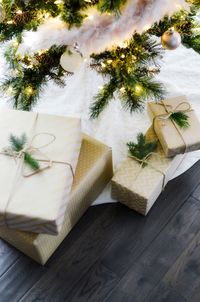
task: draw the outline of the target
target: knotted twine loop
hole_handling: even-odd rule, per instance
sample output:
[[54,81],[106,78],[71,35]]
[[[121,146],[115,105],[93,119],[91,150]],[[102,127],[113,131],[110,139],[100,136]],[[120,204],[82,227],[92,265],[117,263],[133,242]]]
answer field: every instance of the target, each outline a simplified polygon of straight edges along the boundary
[[[172,115],[177,112],[187,113],[193,111],[190,104],[187,102],[182,102],[179,104],[173,109],[174,108],[170,105],[164,103],[166,102],[162,101],[159,103],[158,104],[162,106],[163,106],[166,112],[166,113],[158,115],[153,118],[153,129],[155,132],[155,123],[157,119],[165,121],[171,118]],[[184,138],[184,137],[180,129],[176,123],[172,118],[171,120],[172,124],[173,124],[182,140],[184,144],[184,154],[187,153],[188,149],[188,145]],[[185,104],[187,106],[184,108]]]
[[[36,113],[34,121],[31,132],[31,137],[30,142],[26,144],[24,148],[18,152],[12,150],[0,151],[0,155],[1,154],[12,157],[15,161],[17,165],[16,166],[16,170],[13,184],[5,207],[4,216],[4,222],[7,227],[9,227],[7,221],[7,211],[10,203],[14,194],[16,186],[17,186],[17,180],[18,174],[21,170],[22,172],[22,176],[26,178],[34,175],[52,167],[53,163],[67,165],[70,169],[73,178],[75,177],[74,172],[71,164],[67,162],[63,161],[51,160],[46,154],[41,151],[41,149],[46,147],[50,145],[56,140],[56,136],[54,134],[45,132],[43,134],[42,132],[34,135],[32,133],[34,132],[35,128],[38,118],[39,114],[37,113]],[[37,161],[41,162],[45,162],[48,164],[42,168],[39,168],[39,169],[28,174],[25,174],[24,169],[25,162],[24,161],[24,157],[27,152],[31,154],[32,153],[36,152],[42,156],[46,158],[47,159],[36,159]],[[41,135],[45,135],[51,137],[51,140],[47,143],[44,144],[40,146],[35,147],[33,143],[36,138]]]
[[141,172],[144,166],[144,165],[148,165],[149,166],[156,171],[161,174],[162,174],[163,178],[162,187],[162,191],[164,191],[166,184],[166,175],[163,171],[159,169],[155,166],[149,162],[149,157],[153,155],[155,155],[159,157],[160,158],[161,158],[158,154],[154,152],[150,152],[150,153],[146,155],[143,159],[140,159],[134,156],[130,155],[127,156],[132,159],[133,159],[139,163],[140,163],[139,170],[135,178],[135,180],[137,179]]

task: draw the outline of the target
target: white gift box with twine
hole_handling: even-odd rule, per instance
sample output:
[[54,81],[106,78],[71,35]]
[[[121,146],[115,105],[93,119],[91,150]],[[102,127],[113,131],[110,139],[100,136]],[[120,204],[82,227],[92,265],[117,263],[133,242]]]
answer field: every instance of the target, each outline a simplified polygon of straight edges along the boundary
[[[82,138],[80,120],[75,118],[65,117],[11,110],[6,111],[2,110],[0,113],[0,180],[1,184],[0,191],[0,226],[39,233],[58,234],[62,226],[68,199],[70,193],[73,180],[73,175],[75,171],[79,155]],[[22,150],[15,152],[9,149],[9,137],[12,134],[19,138],[24,133],[27,138],[27,142]],[[36,170],[32,171],[27,167],[24,157],[25,153],[29,153],[38,162],[40,167]]]

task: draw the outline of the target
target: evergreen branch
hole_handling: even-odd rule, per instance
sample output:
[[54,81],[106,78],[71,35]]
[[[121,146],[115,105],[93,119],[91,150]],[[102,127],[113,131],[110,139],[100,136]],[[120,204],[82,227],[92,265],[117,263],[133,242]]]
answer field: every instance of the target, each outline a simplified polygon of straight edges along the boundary
[[[118,47],[115,49],[98,54],[93,54],[92,57],[91,68],[104,75],[107,80],[108,77],[109,81],[108,84],[104,85],[95,98],[95,102],[91,107],[91,115],[93,118],[97,118],[112,98],[115,91],[118,92],[124,107],[132,112],[143,107],[144,102],[150,99],[159,100],[163,98],[165,94],[162,84],[152,79],[160,70],[157,60],[162,53],[162,51],[156,42],[147,34],[140,35],[135,34],[128,45],[125,49]],[[151,64],[153,64],[153,70]]]
[[49,50],[42,53],[35,53],[32,57],[26,56],[21,58],[16,55],[16,50],[9,51],[10,47],[6,53],[6,57],[9,64],[12,69],[10,74],[4,80],[1,86],[1,90],[6,93],[11,90],[11,95],[10,97],[12,100],[15,108],[25,110],[30,110],[37,101],[43,89],[47,84],[49,80],[53,80],[54,82],[62,87],[64,86],[64,77],[67,73],[64,71],[60,65],[60,58],[63,53],[66,49],[66,46],[57,46],[53,45]]
[[137,142],[131,142],[127,143],[128,148],[129,152],[130,155],[139,159],[139,160],[143,160],[145,158],[151,153],[155,151],[157,147],[157,142],[155,141],[148,142],[150,141],[148,141],[143,133],[139,133],[137,136]]
[[33,170],[35,171],[40,169],[40,166],[38,161],[34,158],[29,153],[25,152],[24,156],[24,160],[27,165]]
[[[167,16],[162,20],[154,25],[148,32],[141,35],[135,33],[125,47],[118,47],[114,48],[110,51],[107,50],[99,54],[92,54],[92,60],[91,67],[105,77],[108,81],[99,92],[95,98],[95,102],[91,106],[91,118],[98,117],[102,111],[109,103],[113,97],[114,93],[117,92],[121,98],[123,106],[131,112],[142,108],[145,101],[149,99],[153,99],[158,100],[163,98],[165,92],[162,84],[154,80],[154,76],[160,71],[159,61],[162,56],[163,51],[161,47],[152,37],[152,35],[160,36],[171,27],[175,27],[177,31],[181,34],[183,44],[187,47],[191,47],[200,54],[200,26],[195,16],[200,8],[200,4],[199,0],[186,0],[192,5],[190,12],[186,11],[181,11],[176,13],[170,18]],[[127,0],[69,0],[58,1],[46,0],[41,1],[29,0],[2,0],[2,4],[5,14],[5,20],[0,23],[0,41],[6,41],[16,37],[18,45],[21,41],[24,30],[37,30],[38,26],[44,22],[46,15],[54,17],[60,17],[67,24],[70,29],[73,26],[80,26],[87,16],[86,12],[88,8],[96,6],[100,11],[115,14],[119,14],[122,10]],[[20,58],[17,54],[17,47],[11,46],[5,55],[10,67],[11,73],[7,75],[1,87],[3,91],[12,90],[12,99],[15,107],[19,109],[30,110],[39,98],[40,94],[48,81],[52,80],[62,87],[64,84],[64,77],[67,73],[60,67],[60,57],[65,50],[67,46],[52,46],[48,51],[41,55],[35,54],[31,57]],[[182,117],[181,121],[182,125],[186,127],[186,122]]]
[[188,119],[189,119],[188,115],[183,112],[179,111],[177,112],[175,112],[171,114],[170,119],[174,121],[179,127],[185,129],[189,127],[190,125]]
[[[23,150],[27,141],[27,137],[25,133],[23,133],[20,137],[14,136],[16,135],[11,134],[9,138],[10,143],[10,147],[6,148],[5,151],[7,151],[9,153],[15,152],[19,152]],[[40,164],[39,164],[38,160],[35,159],[30,153],[26,152],[24,152],[24,161],[31,169],[35,171],[39,169],[40,168]]]
[[102,12],[108,12],[113,13],[113,12],[118,15],[119,13],[120,15],[120,11],[122,7],[123,7],[126,2],[126,0],[100,0],[98,4],[98,9]]
[[106,84],[100,89],[99,94],[97,94],[95,98],[95,102],[91,105],[90,109],[91,113],[90,117],[93,119],[98,117],[108,104],[111,99],[113,98],[113,94],[116,88],[115,87],[115,82],[113,78],[108,84]]
[[12,134],[11,134],[9,138],[10,144],[11,144],[11,148],[12,150],[17,152],[21,151],[24,147],[27,141],[27,138],[25,134],[22,134],[21,137],[18,137]]
[[73,25],[77,26],[81,26],[81,25],[83,21],[87,16],[87,14],[83,11],[86,10],[88,7],[96,5],[98,1],[94,0],[87,1],[81,0],[63,0],[63,5],[61,5],[61,16],[62,20],[66,22],[70,29]]
[[189,12],[181,10],[182,11],[177,12],[170,18],[167,16],[162,20],[157,23],[155,23],[153,27],[147,31],[151,34],[160,37],[166,31],[170,28],[173,27],[179,32],[182,38],[182,44],[188,48],[193,48],[196,52],[200,54],[200,23],[196,18],[197,13],[200,9],[200,4],[199,0],[188,0],[188,2],[192,5]]

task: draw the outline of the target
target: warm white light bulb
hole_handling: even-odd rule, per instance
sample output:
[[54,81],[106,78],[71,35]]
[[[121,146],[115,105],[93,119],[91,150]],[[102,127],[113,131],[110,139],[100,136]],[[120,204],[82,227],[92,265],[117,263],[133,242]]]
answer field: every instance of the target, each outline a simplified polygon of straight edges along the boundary
[[114,61],[111,59],[106,61],[108,62],[106,63],[110,64]]
[[125,87],[121,87],[120,90],[121,93],[124,93],[125,91]]
[[142,92],[142,87],[138,84],[136,84],[135,87],[135,91],[138,95],[139,94]]
[[16,14],[21,15],[23,13],[22,10],[18,10],[17,9]]

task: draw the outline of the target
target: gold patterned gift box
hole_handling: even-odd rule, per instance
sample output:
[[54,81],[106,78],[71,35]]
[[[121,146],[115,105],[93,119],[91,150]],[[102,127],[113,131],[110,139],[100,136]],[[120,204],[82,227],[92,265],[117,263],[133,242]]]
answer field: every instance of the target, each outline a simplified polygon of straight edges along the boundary
[[[150,210],[167,183],[173,175],[176,170],[181,163],[183,159],[184,155],[178,155],[171,159],[165,157],[163,150],[159,143],[155,154],[152,154],[148,160],[148,164],[141,166],[141,163],[132,158],[128,158],[123,162],[121,166],[116,172],[112,180],[112,198],[115,199],[143,215],[147,215]],[[157,140],[156,135],[152,127],[146,132],[146,137],[148,141],[153,141]]]
[[[154,125],[154,129],[161,144],[163,148],[164,152],[167,157],[172,157],[178,154],[192,151],[200,149],[200,123],[194,111],[191,107],[186,97],[184,96],[178,97],[162,101],[161,103],[149,102],[147,106],[147,110],[150,118]],[[180,128],[174,121],[170,119],[171,113],[178,111],[185,113],[188,117],[189,127],[185,128]]]
[[[80,119],[73,118],[13,110],[0,110],[0,180],[1,184],[0,191],[0,226],[7,226],[11,228],[39,233],[58,234],[61,229],[63,223],[65,211],[73,180],[73,175],[72,170],[75,171],[79,155],[82,138]],[[27,140],[24,149],[20,152],[5,151],[5,147],[8,151],[10,147],[9,139],[11,134],[19,138],[25,133]],[[24,152],[28,152],[36,159],[40,166],[40,170],[36,172],[27,170],[27,166],[24,161]]]
[[0,227],[0,237],[8,242],[36,261],[44,265],[46,262],[70,231],[79,219],[104,188],[113,176],[112,161],[112,152],[110,148],[103,144],[87,136],[83,136],[83,140],[80,155],[76,171],[71,194],[69,201],[68,201],[63,225],[60,233],[56,236],[44,234],[37,234],[19,231],[7,228],[8,227]]

